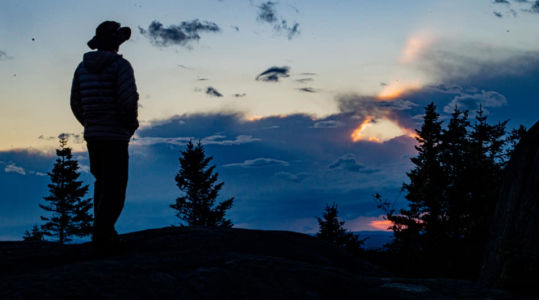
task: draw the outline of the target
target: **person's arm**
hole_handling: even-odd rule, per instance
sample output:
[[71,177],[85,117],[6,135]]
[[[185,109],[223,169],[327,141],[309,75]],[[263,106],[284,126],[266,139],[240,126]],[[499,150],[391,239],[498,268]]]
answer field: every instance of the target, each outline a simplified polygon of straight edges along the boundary
[[70,103],[71,109],[74,115],[81,125],[85,126],[84,125],[82,106],[80,94],[80,89],[78,75],[76,70],[73,78],[71,90]]
[[123,60],[119,67],[118,72],[117,94],[119,113],[121,118],[125,125],[130,131],[132,135],[139,126],[137,118],[138,116],[138,101],[139,97],[136,86],[133,68],[127,60]]

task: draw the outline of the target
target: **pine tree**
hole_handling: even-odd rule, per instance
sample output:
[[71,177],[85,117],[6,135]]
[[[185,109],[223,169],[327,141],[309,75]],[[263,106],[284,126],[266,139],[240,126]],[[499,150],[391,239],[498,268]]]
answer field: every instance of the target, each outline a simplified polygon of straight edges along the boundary
[[484,113],[482,107],[480,107],[475,118],[469,138],[470,150],[467,169],[466,168],[465,180],[468,182],[467,191],[468,196],[466,206],[469,217],[467,224],[465,235],[474,249],[477,255],[481,255],[483,245],[486,239],[491,217],[497,204],[499,188],[502,182],[502,177],[507,139],[505,137],[505,128],[507,121],[492,125],[488,124],[487,117]]
[[327,204],[322,218],[316,217],[319,224],[319,231],[316,235],[317,237],[330,243],[347,249],[354,252],[360,250],[367,238],[361,240],[354,233],[347,231],[344,227],[345,222],[338,219],[338,210],[337,206],[334,202],[331,206]]
[[23,240],[26,241],[42,241],[44,240],[43,233],[39,227],[38,225],[34,225],[31,230],[31,231],[26,230],[23,236]]
[[446,182],[440,160],[441,154],[442,130],[435,104],[431,102],[425,109],[424,122],[420,130],[416,130],[418,144],[415,148],[419,154],[411,160],[416,167],[406,174],[411,182],[403,184],[402,190],[408,193],[404,196],[409,202],[409,208],[400,210],[400,215],[392,215],[390,220],[396,225],[395,237],[406,245],[404,247],[418,248],[419,239],[423,240],[423,246],[434,245],[443,231],[441,229],[445,220],[444,216],[443,195],[442,188]]
[[177,199],[175,203],[169,206],[177,211],[177,217],[184,221],[189,226],[222,227],[232,227],[231,221],[225,218],[226,210],[230,209],[234,199],[233,197],[218,204],[214,207],[214,205],[220,191],[224,184],[223,182],[217,183],[218,179],[218,173],[214,172],[215,165],[209,165],[213,157],[211,156],[207,157],[203,147],[200,142],[195,146],[190,140],[185,150],[181,152],[180,163],[180,170],[175,178],[178,188],[185,194]]
[[468,184],[465,173],[469,160],[470,144],[468,136],[468,128],[470,125],[468,118],[468,111],[460,111],[456,106],[448,123],[447,129],[443,130],[442,145],[442,163],[444,172],[447,178],[447,184],[445,194],[444,205],[446,206],[447,224],[446,230],[448,238],[457,238],[465,233],[463,230],[467,221],[466,202],[467,195],[466,188]]
[[38,205],[46,211],[52,213],[52,216],[44,217],[40,218],[47,223],[40,225],[44,235],[50,237],[54,236],[58,238],[58,242],[62,244],[71,240],[71,236],[85,236],[91,234],[93,217],[90,212],[92,205],[91,199],[82,199],[86,194],[88,190],[88,185],[83,185],[83,182],[76,180],[80,177],[78,162],[72,158],[71,148],[67,146],[67,136],[63,134],[59,136],[60,148],[56,150],[57,158],[52,171],[48,173],[52,182],[48,185],[49,189],[49,195],[43,198],[47,203]]
[[469,120],[467,111],[462,112],[456,106],[446,129],[441,130],[441,123],[435,110],[435,106],[431,103],[426,109],[422,129],[417,131],[418,136],[417,156],[411,159],[416,167],[407,174],[410,181],[402,186],[409,205],[398,214],[377,194],[375,198],[379,207],[385,211],[387,219],[393,222],[394,241],[391,246],[402,256],[401,260],[413,263],[409,266],[422,267],[429,272],[438,272],[460,276],[466,274],[473,276],[478,270],[493,212],[496,207],[503,169],[514,144],[525,132],[524,128],[515,129],[510,137],[505,136],[506,121],[492,125],[487,122],[487,118],[481,106],[477,112],[473,124]]

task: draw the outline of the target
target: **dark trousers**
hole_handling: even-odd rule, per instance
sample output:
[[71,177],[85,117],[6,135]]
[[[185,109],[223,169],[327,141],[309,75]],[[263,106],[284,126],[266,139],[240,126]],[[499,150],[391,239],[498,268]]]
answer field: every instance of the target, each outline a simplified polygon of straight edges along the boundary
[[96,180],[94,187],[94,229],[92,239],[96,242],[106,242],[113,238],[116,234],[114,225],[120,215],[124,205],[128,176],[128,162],[129,158],[127,141],[92,141],[87,143],[90,162],[90,170]]

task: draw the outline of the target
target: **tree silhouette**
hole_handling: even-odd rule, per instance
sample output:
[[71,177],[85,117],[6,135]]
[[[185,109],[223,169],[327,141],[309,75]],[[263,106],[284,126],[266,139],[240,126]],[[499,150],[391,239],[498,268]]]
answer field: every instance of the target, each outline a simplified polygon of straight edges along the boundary
[[211,156],[207,157],[203,147],[200,142],[195,146],[190,140],[185,150],[181,152],[180,163],[180,170],[175,178],[178,188],[185,194],[177,199],[175,203],[169,206],[177,211],[177,217],[186,222],[188,226],[223,227],[232,227],[231,221],[225,218],[226,210],[230,209],[234,199],[233,197],[218,204],[214,207],[214,205],[220,191],[224,184],[223,182],[218,183],[218,173],[214,172],[215,165],[209,165],[213,157]]
[[44,240],[43,233],[39,227],[38,225],[34,225],[31,230],[31,231],[26,230],[23,236],[23,240],[26,241],[42,241]]
[[338,219],[338,210],[337,206],[334,202],[332,205],[326,204],[322,218],[316,217],[319,224],[319,231],[315,236],[330,243],[347,249],[354,252],[360,250],[367,238],[361,240],[352,232],[347,231],[344,227],[345,222]]
[[432,103],[425,107],[424,123],[418,133],[417,156],[410,159],[415,166],[408,174],[409,182],[402,185],[409,206],[397,213],[378,193],[375,197],[379,207],[385,210],[387,219],[393,222],[394,240],[390,248],[397,251],[410,266],[423,267],[428,272],[437,272],[451,275],[476,274],[480,265],[493,212],[496,207],[503,169],[515,144],[525,132],[524,127],[514,130],[510,136],[506,136],[505,131],[507,121],[492,125],[487,122],[487,117],[480,105],[472,124],[468,118],[468,111],[460,111],[456,106],[446,128],[442,130],[442,124],[436,111],[436,106]]
[[41,229],[44,235],[49,237],[54,236],[58,238],[58,242],[62,244],[71,240],[70,236],[85,236],[90,234],[92,230],[92,224],[93,218],[90,212],[92,205],[91,199],[82,199],[88,191],[88,185],[83,185],[83,182],[76,180],[80,177],[78,162],[72,158],[71,148],[67,146],[67,136],[63,134],[59,136],[60,148],[56,150],[57,158],[52,171],[48,173],[52,182],[48,185],[49,189],[49,195],[43,198],[48,204],[39,204],[40,207],[53,215],[46,217],[42,216],[41,219],[47,223],[41,225]]

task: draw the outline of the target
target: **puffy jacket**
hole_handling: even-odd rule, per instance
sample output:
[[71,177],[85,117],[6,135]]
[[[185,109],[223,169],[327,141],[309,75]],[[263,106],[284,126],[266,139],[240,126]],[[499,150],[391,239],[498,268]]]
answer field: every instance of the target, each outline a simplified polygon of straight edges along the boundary
[[117,140],[128,141],[139,126],[137,118],[138,112],[138,96],[133,70],[129,62],[120,55],[110,52],[100,51],[84,53],[83,60],[78,66],[74,74],[72,85],[70,102],[73,113],[77,119],[84,127],[84,137],[86,141],[107,140]]

